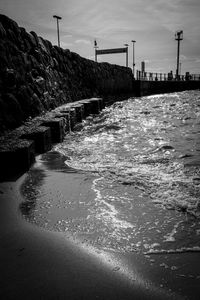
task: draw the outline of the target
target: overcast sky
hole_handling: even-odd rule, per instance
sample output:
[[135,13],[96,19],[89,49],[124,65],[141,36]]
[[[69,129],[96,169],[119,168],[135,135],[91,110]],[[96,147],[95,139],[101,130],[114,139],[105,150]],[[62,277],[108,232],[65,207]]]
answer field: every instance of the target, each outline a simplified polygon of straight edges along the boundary
[[[192,73],[200,73],[200,0],[0,0],[0,13],[7,15],[28,31],[34,31],[40,36],[51,41],[53,44],[57,44],[56,20],[52,16],[55,14],[61,16],[60,27],[60,31],[61,47],[69,49],[89,59],[94,59],[94,51],[93,47],[94,39],[96,39],[100,49],[122,47],[125,43],[129,43],[129,66],[132,67],[132,45],[131,40],[136,40],[135,51],[136,68],[140,69],[142,60],[146,62],[146,71],[155,72],[168,72],[172,69],[175,73],[176,65],[177,42],[174,38],[174,33],[178,30],[183,30],[183,40],[180,47],[181,74],[188,70]],[[98,56],[98,60],[125,65],[125,53],[121,54],[107,55]]]

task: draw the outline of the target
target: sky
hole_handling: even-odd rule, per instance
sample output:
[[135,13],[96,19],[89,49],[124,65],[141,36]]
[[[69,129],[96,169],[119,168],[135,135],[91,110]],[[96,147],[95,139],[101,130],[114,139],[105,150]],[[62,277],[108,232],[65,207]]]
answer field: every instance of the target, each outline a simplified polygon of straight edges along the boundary
[[[133,44],[131,40],[136,41],[134,46],[136,69],[141,70],[141,61],[145,61],[146,71],[167,73],[172,70],[175,74],[176,67],[177,47],[177,42],[174,37],[176,31],[183,30],[183,39],[180,43],[180,60],[181,74],[185,74],[186,70],[194,74],[200,74],[200,0],[0,0],[0,13],[6,15],[16,21],[18,25],[25,28],[28,32],[34,31],[40,36],[51,41],[53,45],[57,45],[57,36],[56,21],[53,17],[54,14],[63,18],[59,21],[61,47],[77,53],[86,58],[94,60],[94,40],[96,39],[99,49],[118,48],[123,47],[126,42],[129,46],[129,67],[132,68],[133,60]],[[125,52],[120,54],[104,55],[98,56],[98,61],[104,61],[125,66],[126,61]]]

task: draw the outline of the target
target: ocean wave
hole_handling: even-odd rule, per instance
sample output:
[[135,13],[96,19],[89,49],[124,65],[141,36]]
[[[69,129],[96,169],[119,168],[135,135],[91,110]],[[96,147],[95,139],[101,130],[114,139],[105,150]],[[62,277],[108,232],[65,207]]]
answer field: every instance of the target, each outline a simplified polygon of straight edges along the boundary
[[200,248],[199,246],[195,246],[193,247],[185,247],[174,249],[158,249],[160,250],[151,249],[148,251],[144,252],[145,255],[155,254],[159,255],[160,254],[177,254],[195,252],[200,252]]
[[[108,234],[112,237],[113,249],[125,249],[161,253],[177,253],[191,251],[198,251],[196,233],[191,230],[199,230],[200,206],[200,166],[198,162],[200,158],[198,137],[199,127],[198,118],[200,111],[198,91],[168,94],[129,99],[125,101],[116,103],[103,111],[100,116],[86,120],[81,131],[66,136],[64,143],[57,145],[57,150],[67,156],[66,164],[73,168],[86,172],[95,173],[98,179],[93,184],[93,190],[96,194],[95,207],[91,214],[95,219],[104,234]],[[138,232],[134,226],[137,216],[133,216],[135,209],[142,218],[150,213],[148,226],[141,224]],[[155,206],[162,216],[173,215],[172,221],[168,216],[164,224],[151,218]],[[185,240],[192,236],[194,247],[187,247],[177,237],[183,230],[186,235]],[[191,219],[197,224],[191,229],[190,224],[185,224],[183,228],[177,224],[183,220]],[[151,230],[155,230],[159,240],[148,241],[147,236]],[[144,238],[144,242],[140,244],[138,237]],[[173,242],[173,247],[169,247]]]

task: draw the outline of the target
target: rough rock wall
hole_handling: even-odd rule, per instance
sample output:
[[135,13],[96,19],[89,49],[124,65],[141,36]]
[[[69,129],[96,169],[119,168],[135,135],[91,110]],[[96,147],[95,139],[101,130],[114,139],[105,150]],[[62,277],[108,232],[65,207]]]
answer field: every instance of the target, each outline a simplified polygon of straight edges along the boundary
[[131,69],[105,63],[98,63],[81,57],[77,54],[52,45],[49,41],[37,36],[35,32],[28,33],[25,29],[18,26],[16,22],[3,15],[0,15],[0,133],[7,129],[16,127],[28,118],[36,116],[44,112],[52,109],[62,104],[75,101],[81,99],[101,95],[127,93],[132,91],[132,74]]

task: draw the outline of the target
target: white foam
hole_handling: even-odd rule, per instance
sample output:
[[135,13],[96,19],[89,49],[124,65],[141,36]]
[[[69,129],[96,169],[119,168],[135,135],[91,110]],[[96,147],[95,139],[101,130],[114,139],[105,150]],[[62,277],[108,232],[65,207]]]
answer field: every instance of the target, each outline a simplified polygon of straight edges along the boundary
[[174,242],[175,240],[175,234],[177,233],[177,229],[181,222],[182,224],[182,221],[180,221],[178,222],[178,223],[174,225],[174,227],[171,232],[164,236],[165,240],[164,238],[164,242]]
[[[95,201],[99,203],[98,208],[100,208],[100,212],[97,213],[95,217],[98,219],[102,220],[104,222],[115,229],[123,229],[132,228],[135,226],[129,222],[125,220],[120,219],[118,216],[119,212],[118,211],[113,204],[107,202],[106,199],[111,197],[103,197],[100,190],[97,185],[98,185],[98,182],[105,179],[102,177],[93,180],[92,189],[96,194],[96,196]],[[111,198],[115,199],[114,197]]]
[[160,250],[154,249],[150,249],[150,250],[145,252],[144,254],[146,255],[155,254],[174,254],[178,253],[176,254],[191,252],[200,252],[200,248],[199,246],[195,246],[193,247],[183,247],[175,249],[158,249]]

